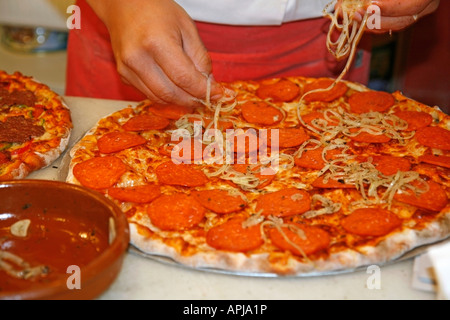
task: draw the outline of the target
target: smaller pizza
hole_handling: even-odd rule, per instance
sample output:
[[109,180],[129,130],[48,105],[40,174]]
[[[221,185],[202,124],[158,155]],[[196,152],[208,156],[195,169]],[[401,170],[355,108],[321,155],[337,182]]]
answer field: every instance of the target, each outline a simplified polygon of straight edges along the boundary
[[59,95],[54,92],[47,86],[19,73],[9,74],[0,70],[0,180],[17,179],[25,178],[32,172],[48,166],[56,160],[67,147],[72,129],[72,123],[70,111],[64,103]]

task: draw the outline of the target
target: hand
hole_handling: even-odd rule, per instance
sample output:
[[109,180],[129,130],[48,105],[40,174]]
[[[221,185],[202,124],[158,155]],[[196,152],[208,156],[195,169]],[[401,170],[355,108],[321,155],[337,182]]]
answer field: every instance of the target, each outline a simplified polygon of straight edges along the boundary
[[[366,29],[367,32],[376,33],[383,33],[402,30],[413,24],[419,19],[434,12],[438,8],[440,0],[366,0],[367,6],[371,5],[375,5],[379,7],[381,12],[380,23],[382,28],[376,29]],[[366,11],[366,8],[358,8],[354,14],[353,19],[361,21]],[[342,6],[342,2],[346,0],[338,0],[335,7],[336,11],[339,11]]]
[[375,0],[370,3],[379,6],[381,10],[381,29],[366,30],[373,33],[384,33],[394,31],[399,31],[408,27],[424,16],[432,13],[439,7],[439,0],[408,0],[404,1],[398,0]]
[[[110,36],[118,71],[124,82],[132,85],[143,93],[150,99],[156,102],[171,103],[183,105],[196,105],[196,99],[205,99],[207,90],[207,79],[212,70],[210,57],[199,36],[194,23],[185,11],[172,0],[161,1],[157,0],[87,0],[90,5],[109,30]],[[220,96],[222,92],[221,86],[212,81],[211,96]]]

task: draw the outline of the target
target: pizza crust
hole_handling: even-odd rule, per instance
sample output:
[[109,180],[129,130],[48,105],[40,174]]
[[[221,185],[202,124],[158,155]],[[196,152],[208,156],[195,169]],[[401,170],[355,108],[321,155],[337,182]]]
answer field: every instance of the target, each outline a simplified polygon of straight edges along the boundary
[[[0,79],[6,83],[9,81],[13,81],[16,90],[29,90],[39,96],[41,100],[37,100],[35,105],[41,104],[46,106],[48,115],[45,116],[43,121],[55,120],[55,123],[51,123],[51,129],[46,131],[41,137],[36,138],[33,142],[37,142],[41,140],[52,142],[40,149],[45,148],[44,152],[32,149],[26,152],[20,157],[16,158],[10,166],[5,166],[1,173],[0,179],[23,179],[33,172],[47,167],[57,160],[68,147],[73,127],[71,119],[70,109],[61,97],[44,84],[34,78],[25,76],[19,73],[8,75],[0,70]],[[57,145],[51,146],[57,141]]]
[[[266,276],[270,275],[281,276],[311,276],[339,272],[349,272],[371,264],[381,265],[401,259],[405,254],[411,253],[414,249],[446,239],[450,236],[450,206],[448,205],[439,215],[439,219],[427,224],[419,230],[403,226],[399,231],[390,233],[374,245],[370,244],[341,250],[337,252],[331,252],[324,256],[314,259],[314,263],[307,262],[291,253],[278,251],[285,258],[281,261],[273,258],[273,252],[259,253],[238,253],[216,250],[202,242],[198,246],[196,252],[184,252],[175,246],[169,245],[162,240],[165,234],[152,225],[144,211],[139,211],[129,218],[130,228],[131,245],[137,248],[143,254],[151,257],[168,259],[178,265],[196,269],[224,272],[230,272],[234,274]],[[80,184],[73,174],[73,169],[76,164],[88,159],[97,151],[96,140],[109,130],[113,131],[117,129],[117,124],[122,124],[133,115],[131,111],[141,112],[138,106],[134,108],[129,107],[121,111],[115,112],[105,117],[86,133],[80,141],[71,149],[70,156],[72,160],[69,165],[68,175],[66,181],[70,183]],[[122,186],[131,186],[135,183],[155,180],[152,170],[148,170],[147,175],[138,181],[128,176],[124,177],[116,184]],[[346,82],[350,89],[357,91],[368,91],[363,85]],[[122,203],[115,201],[125,213],[134,206],[129,203]],[[275,191],[284,185],[274,183],[266,188],[268,193]],[[295,103],[286,103],[286,109],[290,112],[294,110]],[[434,116],[442,121],[443,115],[434,107],[432,112],[438,113]],[[415,107],[430,111],[429,107],[416,103]],[[397,92],[393,94],[400,100],[407,98]],[[146,230],[157,233],[157,237],[151,237]],[[109,120],[112,124],[111,128],[106,127]],[[139,156],[139,151],[131,154]],[[285,120],[293,123],[290,117]],[[134,155],[131,160],[137,160]],[[133,169],[134,173],[140,171]],[[119,157],[125,157],[122,153]],[[286,176],[286,180],[292,177]],[[352,200],[346,200],[347,204]]]
[[450,232],[450,210],[438,221],[434,221],[421,230],[415,230],[406,228],[402,231],[391,234],[375,246],[366,246],[360,247],[356,250],[348,249],[328,255],[326,259],[318,259],[313,263],[303,262],[291,256],[286,264],[271,264],[268,258],[269,254],[248,254],[219,251],[210,248],[190,256],[181,255],[175,248],[167,245],[162,241],[149,238],[139,231],[140,225],[130,221],[130,243],[143,253],[155,258],[160,257],[169,258],[181,266],[212,271],[230,272],[255,276],[266,276],[270,274],[281,276],[303,276],[325,274],[332,272],[346,272],[370,265],[380,265],[397,260],[412,250],[429,244],[448,239]]

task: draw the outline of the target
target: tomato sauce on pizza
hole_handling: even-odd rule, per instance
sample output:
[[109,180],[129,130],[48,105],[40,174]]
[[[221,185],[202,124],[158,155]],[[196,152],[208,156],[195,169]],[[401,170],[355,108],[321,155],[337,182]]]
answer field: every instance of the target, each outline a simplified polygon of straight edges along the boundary
[[225,83],[229,96],[215,105],[207,101],[196,108],[157,104],[147,101],[120,110],[102,119],[71,150],[70,173],[66,181],[83,185],[101,192],[120,206],[129,219],[132,245],[149,254],[167,256],[181,264],[197,268],[211,268],[253,273],[300,274],[350,269],[369,264],[392,261],[418,246],[436,242],[448,237],[450,228],[449,180],[450,174],[450,117],[439,110],[410,99],[397,92],[391,93],[375,91],[356,83],[341,80],[328,90],[335,80],[326,78],[287,77],[289,78]]
[[0,70],[0,180],[16,179],[25,178],[32,172],[47,166],[57,159],[67,147],[73,125],[71,119],[70,111],[61,98],[47,86],[18,72],[10,75]]

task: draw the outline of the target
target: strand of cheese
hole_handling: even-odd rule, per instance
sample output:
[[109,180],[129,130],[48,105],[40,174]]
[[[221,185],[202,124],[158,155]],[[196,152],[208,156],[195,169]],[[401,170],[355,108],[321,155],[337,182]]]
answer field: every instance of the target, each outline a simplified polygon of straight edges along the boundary
[[0,253],[0,270],[4,271],[9,275],[16,278],[21,279],[30,279],[43,274],[47,273],[47,267],[42,265],[31,267],[30,264],[17,255],[7,251],[2,250]]

